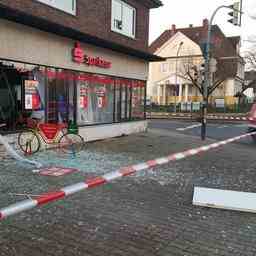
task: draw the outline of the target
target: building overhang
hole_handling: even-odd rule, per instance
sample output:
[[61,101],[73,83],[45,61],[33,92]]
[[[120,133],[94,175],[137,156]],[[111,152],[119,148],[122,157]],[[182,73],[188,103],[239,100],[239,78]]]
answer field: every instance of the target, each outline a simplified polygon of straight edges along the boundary
[[124,46],[120,44],[109,41],[87,34],[63,25],[57,24],[53,22],[47,20],[40,17],[33,16],[15,9],[0,4],[0,18],[7,19],[7,20],[15,22],[38,29],[47,32],[52,33],[56,35],[69,38],[78,41],[111,50],[141,59],[152,62],[157,61],[164,61],[165,59],[161,57],[151,54],[151,53],[138,50],[128,47]]
[[163,4],[160,0],[139,0],[144,3],[150,8],[158,8],[164,5]]

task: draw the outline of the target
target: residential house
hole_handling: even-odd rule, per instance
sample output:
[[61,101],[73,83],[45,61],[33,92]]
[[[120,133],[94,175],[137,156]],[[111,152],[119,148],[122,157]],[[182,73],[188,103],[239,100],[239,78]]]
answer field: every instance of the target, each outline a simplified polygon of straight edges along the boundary
[[[207,38],[208,20],[204,19],[202,26],[196,27],[192,25],[186,28],[177,28],[173,24],[171,29],[165,31],[150,45],[150,49],[153,54],[163,57],[165,61],[154,63],[150,63],[149,71],[148,90],[148,95],[154,103],[165,105],[183,102],[198,102],[202,101],[202,95],[186,74],[188,66],[194,79],[197,74],[202,84],[203,78],[203,71],[204,62],[203,51]],[[216,100],[224,101],[228,105],[233,104],[237,102],[236,93],[241,90],[244,77],[244,62],[239,53],[240,47],[240,37],[226,37],[217,25],[212,25],[211,45],[212,65],[216,64],[216,69],[213,74],[213,81],[221,81],[221,83],[213,93],[209,99],[210,103],[215,104]]]

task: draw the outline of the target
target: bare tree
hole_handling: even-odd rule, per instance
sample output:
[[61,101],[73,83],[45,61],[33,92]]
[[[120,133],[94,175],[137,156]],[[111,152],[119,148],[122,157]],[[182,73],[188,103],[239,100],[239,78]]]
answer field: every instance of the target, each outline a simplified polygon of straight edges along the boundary
[[[194,57],[189,57],[183,60],[183,64],[180,70],[179,76],[188,81],[196,88],[197,88],[199,92],[203,97],[204,75],[203,70],[201,70],[202,65],[204,64],[203,57],[199,58],[198,57],[192,58]],[[207,96],[207,103],[209,99],[209,98],[217,88],[219,88],[227,78],[234,76],[234,70],[236,70],[237,60],[238,59],[226,59],[224,60],[220,58],[217,60],[217,71],[212,73],[212,81],[211,85],[208,89]]]

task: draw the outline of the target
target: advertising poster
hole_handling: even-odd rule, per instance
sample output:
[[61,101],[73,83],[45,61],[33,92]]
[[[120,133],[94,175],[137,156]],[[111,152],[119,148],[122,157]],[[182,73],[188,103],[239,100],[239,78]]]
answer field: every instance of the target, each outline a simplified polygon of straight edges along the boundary
[[96,90],[96,91],[98,106],[98,108],[102,108],[106,106],[107,102],[106,101],[106,88],[104,87],[102,87]]
[[80,84],[80,108],[83,109],[87,109],[88,107],[88,87],[86,85],[82,84],[81,86]]
[[25,109],[28,110],[36,110],[40,109],[41,103],[40,97],[39,95],[38,88],[39,82],[34,80],[25,80]]

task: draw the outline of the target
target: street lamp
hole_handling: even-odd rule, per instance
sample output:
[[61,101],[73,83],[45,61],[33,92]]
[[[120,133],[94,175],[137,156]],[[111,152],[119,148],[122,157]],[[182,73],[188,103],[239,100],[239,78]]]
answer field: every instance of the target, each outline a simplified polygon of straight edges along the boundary
[[183,44],[182,40],[179,44],[176,56],[175,76],[175,91],[174,106],[174,110],[175,114],[177,110],[176,107],[176,103],[177,99],[176,101],[177,93],[177,80],[178,64],[178,58],[180,50]]

